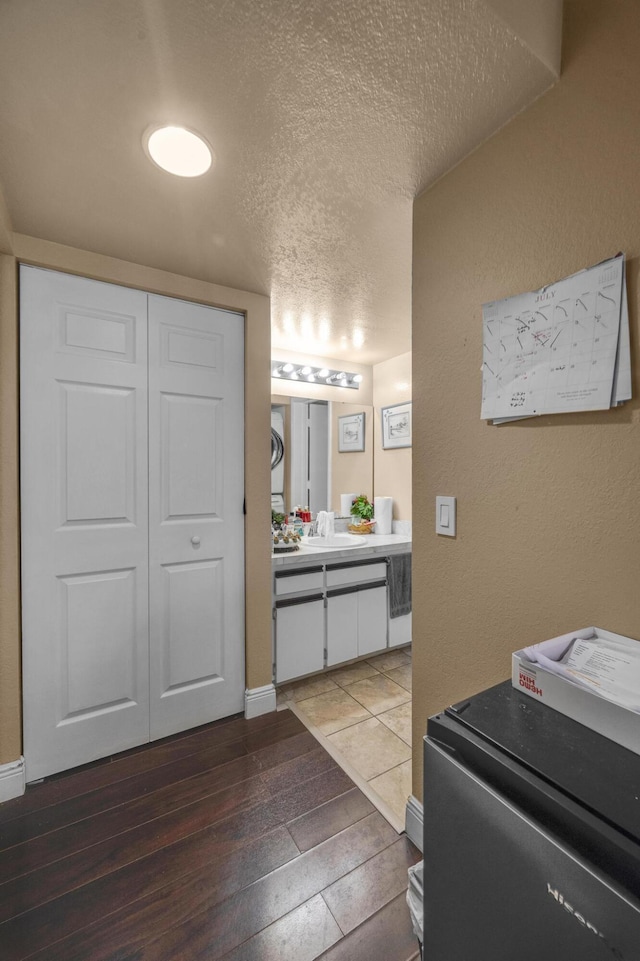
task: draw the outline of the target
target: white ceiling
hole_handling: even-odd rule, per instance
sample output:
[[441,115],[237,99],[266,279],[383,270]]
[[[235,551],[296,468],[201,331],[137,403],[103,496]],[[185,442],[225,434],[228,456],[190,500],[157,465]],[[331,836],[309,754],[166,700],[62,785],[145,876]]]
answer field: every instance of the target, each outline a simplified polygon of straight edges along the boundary
[[[0,7],[0,182],[14,231],[271,296],[274,346],[369,364],[410,350],[411,219],[413,198],[546,89],[556,79],[547,37],[560,33],[558,0],[415,0],[2,0]],[[218,158],[214,170],[196,180],[177,179],[153,166],[142,150],[142,134],[150,124],[167,121],[200,130],[214,147]]]

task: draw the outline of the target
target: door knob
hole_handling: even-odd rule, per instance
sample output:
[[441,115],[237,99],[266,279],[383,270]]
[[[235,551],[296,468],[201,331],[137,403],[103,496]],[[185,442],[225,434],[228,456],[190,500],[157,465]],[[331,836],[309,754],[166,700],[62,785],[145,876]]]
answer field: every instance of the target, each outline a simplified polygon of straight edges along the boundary
[[191,537],[191,542],[194,547],[196,547],[200,545],[200,537],[196,535],[196,536]]

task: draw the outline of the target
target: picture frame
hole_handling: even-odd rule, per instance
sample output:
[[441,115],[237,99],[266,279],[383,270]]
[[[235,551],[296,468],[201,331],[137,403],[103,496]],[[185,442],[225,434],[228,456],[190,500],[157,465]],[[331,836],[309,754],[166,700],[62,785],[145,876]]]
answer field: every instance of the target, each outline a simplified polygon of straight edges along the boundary
[[337,419],[338,423],[338,452],[342,453],[347,452],[361,452],[365,450],[365,412],[360,412],[355,414],[339,416]]
[[403,403],[381,408],[382,436],[382,443],[383,449],[391,449],[408,448],[412,446],[412,402]]

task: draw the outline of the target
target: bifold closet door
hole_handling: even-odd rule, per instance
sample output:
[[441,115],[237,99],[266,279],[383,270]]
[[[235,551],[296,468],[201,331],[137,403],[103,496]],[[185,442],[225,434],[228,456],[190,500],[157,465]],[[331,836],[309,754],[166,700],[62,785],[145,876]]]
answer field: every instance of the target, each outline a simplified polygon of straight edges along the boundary
[[31,267],[21,267],[21,470],[24,741],[27,781],[145,742],[149,734],[147,400],[147,297],[144,293]]
[[28,782],[242,710],[244,698],[244,361],[244,316],[46,270],[23,266],[21,273],[21,469],[24,747]]
[[191,303],[149,295],[149,531],[151,740],[244,710],[244,316]]

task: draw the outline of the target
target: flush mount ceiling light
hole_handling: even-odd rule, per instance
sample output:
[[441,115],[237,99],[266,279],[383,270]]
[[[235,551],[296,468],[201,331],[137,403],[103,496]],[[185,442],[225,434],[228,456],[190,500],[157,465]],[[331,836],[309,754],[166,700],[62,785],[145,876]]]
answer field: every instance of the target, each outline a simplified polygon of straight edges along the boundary
[[310,383],[318,383],[322,382],[328,385],[345,388],[358,389],[363,379],[362,375],[344,371],[332,370],[325,368],[316,368],[306,365],[297,366],[290,363],[284,364],[280,361],[271,361],[271,377],[297,381],[303,378]]
[[214,160],[214,153],[202,136],[184,127],[168,125],[160,127],[151,127],[145,133],[143,140],[146,153],[157,166],[174,175],[188,178],[201,176],[209,170]]

